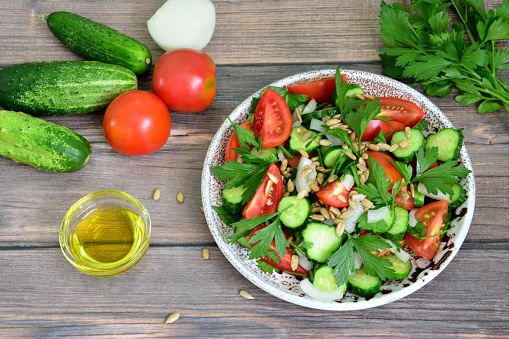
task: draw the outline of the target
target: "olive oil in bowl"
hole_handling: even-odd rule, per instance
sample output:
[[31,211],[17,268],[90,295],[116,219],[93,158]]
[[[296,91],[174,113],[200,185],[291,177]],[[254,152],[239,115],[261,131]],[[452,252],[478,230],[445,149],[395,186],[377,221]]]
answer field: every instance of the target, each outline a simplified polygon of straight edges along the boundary
[[145,209],[138,200],[124,192],[114,191],[100,191],[87,196],[78,201],[68,212],[64,218],[61,229],[60,240],[62,250],[67,259],[77,268],[86,274],[105,276],[119,274],[134,266],[141,258],[147,250],[150,240],[150,217]]

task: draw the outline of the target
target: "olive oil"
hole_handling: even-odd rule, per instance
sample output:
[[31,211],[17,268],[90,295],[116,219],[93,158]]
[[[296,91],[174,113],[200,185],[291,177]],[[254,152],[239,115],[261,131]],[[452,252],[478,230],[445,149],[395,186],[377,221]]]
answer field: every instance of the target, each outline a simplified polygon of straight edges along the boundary
[[110,206],[104,206],[88,211],[84,217],[76,224],[74,232],[71,238],[71,250],[76,259],[81,262],[96,267],[107,266],[123,259],[139,246],[145,236],[145,229],[143,220],[140,215],[124,207],[112,205]]

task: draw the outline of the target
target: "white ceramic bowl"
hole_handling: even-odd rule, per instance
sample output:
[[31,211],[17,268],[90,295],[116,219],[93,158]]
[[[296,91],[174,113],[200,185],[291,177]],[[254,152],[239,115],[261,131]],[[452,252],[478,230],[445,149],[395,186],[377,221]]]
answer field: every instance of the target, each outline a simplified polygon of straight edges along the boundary
[[[210,172],[211,167],[223,164],[226,144],[233,131],[228,120],[225,120],[213,139],[206,155],[202,177],[202,200],[206,219],[210,230],[221,251],[236,269],[250,281],[263,290],[279,298],[298,305],[324,310],[341,311],[357,310],[379,306],[397,300],[414,292],[435,278],[448,264],[458,251],[466,236],[473,217],[475,201],[475,185],[473,172],[461,182],[468,196],[465,203],[457,209],[457,214],[464,215],[461,220],[453,222],[448,233],[444,235],[440,250],[431,261],[423,258],[412,258],[413,266],[410,276],[400,281],[388,281],[382,287],[382,292],[368,300],[346,293],[344,298],[335,302],[326,302],[317,300],[305,295],[299,287],[299,279],[287,274],[268,274],[261,271],[254,260],[248,260],[249,251],[236,244],[229,245],[225,238],[233,233],[233,228],[225,225],[211,207],[221,205],[224,182],[219,182]],[[348,82],[360,85],[366,93],[375,96],[390,96],[409,100],[419,105],[425,112],[424,118],[429,124],[428,131],[434,131],[453,126],[440,109],[424,96],[408,86],[391,78],[361,71],[341,70],[341,73],[347,74]],[[336,70],[322,70],[298,74],[277,81],[270,85],[283,87],[299,83],[312,81],[320,78],[334,76]],[[260,97],[260,89],[238,106],[230,115],[230,119],[238,125],[248,118],[252,96]],[[463,145],[459,159],[468,169],[472,170],[471,161]]]

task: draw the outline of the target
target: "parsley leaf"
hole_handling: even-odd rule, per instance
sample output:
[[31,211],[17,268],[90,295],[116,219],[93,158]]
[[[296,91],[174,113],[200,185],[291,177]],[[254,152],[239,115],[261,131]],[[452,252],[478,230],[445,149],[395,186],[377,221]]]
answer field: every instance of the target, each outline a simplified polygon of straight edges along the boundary
[[249,145],[255,146],[259,149],[260,145],[257,141],[254,136],[254,132],[243,127],[232,122],[230,118],[228,116],[228,119],[234,130],[234,132],[238,138],[239,144],[242,149],[249,150]]
[[224,223],[229,226],[236,222],[241,218],[241,214],[231,214],[225,210],[223,206],[212,206],[212,208],[219,216]]
[[355,271],[355,261],[354,252],[351,235],[347,232],[345,232],[348,236],[346,242],[335,252],[330,256],[328,264],[329,267],[333,268],[333,272],[336,281],[336,285],[339,286],[343,285],[347,280],[349,275],[353,274]]
[[353,110],[345,113],[344,120],[348,125],[356,134],[359,138],[358,139],[359,145],[359,149],[361,149],[361,138],[370,121],[380,113],[381,113],[380,101],[379,99],[375,99],[371,101],[364,101],[366,105],[362,104],[355,111]]
[[264,223],[280,214],[282,212],[276,212],[278,213],[262,215],[249,219],[244,219],[231,224],[236,229],[242,230],[231,235],[227,237],[229,244],[233,244],[239,239],[249,235],[252,229],[256,228],[255,227]]
[[365,272],[370,275],[374,276],[378,276],[384,281],[388,279],[398,279],[392,266],[392,264],[387,258],[379,257],[368,251],[371,251],[377,253],[390,247],[389,246],[384,239],[379,239],[378,236],[372,234],[368,234],[364,236],[352,239],[355,249],[359,254],[364,264]]
[[284,256],[286,252],[286,247],[290,246],[286,239],[282,230],[282,226],[278,216],[274,222],[262,229],[256,231],[249,241],[252,245],[256,243],[256,245],[252,246],[250,255],[248,259],[254,259],[267,256],[269,252],[272,241],[274,240],[275,244],[275,252],[280,255]]
[[261,270],[264,272],[271,274],[272,273],[277,272],[279,273],[280,271],[269,264],[265,262],[261,259],[259,259],[255,262],[257,262],[260,269]]

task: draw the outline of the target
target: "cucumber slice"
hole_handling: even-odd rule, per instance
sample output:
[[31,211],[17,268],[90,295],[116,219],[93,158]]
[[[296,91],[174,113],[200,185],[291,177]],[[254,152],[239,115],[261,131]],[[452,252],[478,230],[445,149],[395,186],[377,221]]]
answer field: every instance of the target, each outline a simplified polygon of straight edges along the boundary
[[311,211],[311,205],[310,201],[306,198],[300,199],[298,201],[296,196],[288,196],[282,198],[278,206],[278,211],[280,211],[291,205],[293,205],[285,211],[280,215],[280,221],[286,226],[292,228],[296,228],[302,226],[306,221]]
[[275,162],[279,161],[276,148],[265,148],[261,147],[260,149],[253,147],[250,153],[255,156],[268,162]]
[[[247,235],[237,240],[237,244],[238,242],[242,247],[250,249],[252,248],[252,246],[249,242],[249,235]],[[240,232],[241,232],[247,228],[248,227],[246,224],[245,226],[235,227],[235,233]]]
[[324,164],[326,168],[332,168],[336,162],[336,161],[339,157],[343,157],[346,160],[342,146],[334,146],[330,148],[324,153],[323,160]]
[[303,230],[302,235],[304,242],[308,242],[313,244],[312,247],[307,249],[307,255],[309,259],[314,260],[323,264],[340,246],[344,235],[338,238],[336,235],[335,227],[330,226],[319,222],[312,222],[307,224],[306,228]]
[[383,235],[384,238],[392,240],[400,240],[404,237],[407,230],[409,219],[409,212],[402,207],[396,205],[395,210],[395,220],[393,224],[389,230]]
[[241,212],[244,206],[241,204],[242,198],[242,194],[248,189],[241,186],[235,187],[223,190],[223,203],[224,209],[228,212],[232,214],[237,214]]
[[334,274],[332,268],[325,265],[321,265],[316,271],[314,275],[313,286],[318,289],[324,291],[336,291],[340,290],[344,293],[345,291],[346,293],[347,285],[346,281],[342,286],[337,286]]
[[441,130],[434,134],[429,136],[426,143],[426,148],[438,147],[438,160],[444,162],[450,160],[457,160],[459,157],[460,151],[462,147],[462,144],[464,137],[462,133],[462,129],[448,128]]
[[[373,233],[377,234],[381,234],[387,231],[391,228],[394,223],[395,217],[388,208],[384,206],[376,210],[369,210],[366,214],[365,212],[366,218],[366,222],[362,228]],[[369,221],[371,218],[370,214],[379,213],[377,211],[383,209],[387,209],[387,211],[384,215],[382,219],[372,222]],[[360,217],[364,219],[364,214]]]
[[[320,146],[318,142],[314,140],[317,134],[313,131],[308,130],[312,133],[312,137],[304,141],[301,140],[305,133],[309,131],[303,127],[296,127],[292,129],[289,143],[290,151],[296,154],[300,154],[298,149],[302,148],[308,153],[314,150]],[[300,128],[305,132],[303,134],[298,133],[297,130]],[[309,146],[306,145],[310,142]]]
[[358,295],[365,298],[371,298],[376,294],[380,292],[380,288],[382,284],[382,280],[377,276],[373,276],[366,274],[363,266],[352,275],[349,276],[347,283],[347,287],[350,292]]
[[311,121],[313,119],[320,119],[324,117],[336,115],[340,113],[338,108],[336,107],[332,107],[334,108],[330,108],[316,111],[311,113],[305,114],[302,115],[302,121],[305,122]]
[[466,191],[461,185],[457,184],[452,184],[451,187],[453,191],[453,195],[451,196],[449,204],[449,208],[455,208],[461,205],[466,199]]
[[424,195],[416,190],[415,189],[414,196],[414,206],[415,208],[419,208],[423,206],[424,206],[425,199],[425,195]]
[[391,255],[383,257],[391,261],[392,264],[392,268],[395,272],[396,276],[395,280],[399,280],[404,278],[408,276],[412,268],[412,262],[413,261],[409,260],[405,262],[403,261],[395,255]]
[[396,157],[407,163],[411,162],[415,158],[415,154],[419,149],[425,145],[425,139],[421,131],[417,129],[410,129],[410,138],[407,139],[405,131],[398,131],[393,134],[391,141],[391,145],[397,144],[404,140],[408,140],[408,146],[404,148],[398,147],[393,153]]

